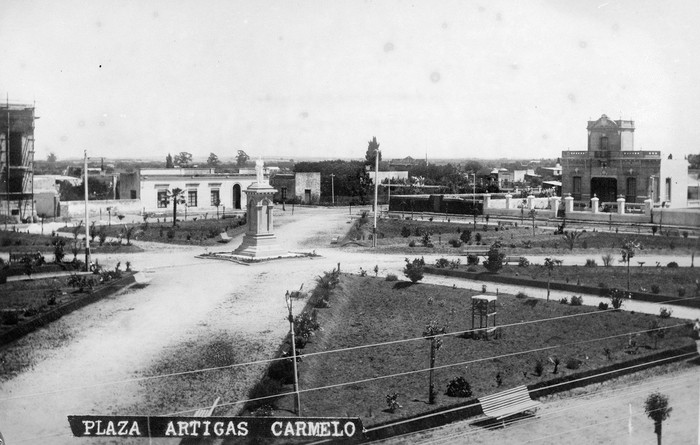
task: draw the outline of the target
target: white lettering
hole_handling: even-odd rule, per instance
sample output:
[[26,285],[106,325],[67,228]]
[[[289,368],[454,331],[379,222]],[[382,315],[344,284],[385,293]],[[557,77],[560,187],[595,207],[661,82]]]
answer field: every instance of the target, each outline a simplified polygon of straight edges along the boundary
[[319,436],[322,437],[330,436],[329,422],[323,422],[320,424],[320,428],[321,430]]
[[307,425],[306,422],[298,422],[300,421],[294,423],[296,423],[296,436],[306,436],[307,434],[306,429]]
[[332,435],[335,437],[340,437],[343,435],[341,431],[340,433],[338,427],[339,422],[338,421],[334,421],[330,423],[333,425],[333,429],[334,431]]
[[174,426],[173,421],[169,421],[167,426],[165,434],[167,436],[175,436],[178,434],[177,433]]
[[241,436],[247,436],[248,434],[248,426],[247,422],[239,422],[238,427],[240,437]]
[[316,422],[309,422],[309,426],[308,435],[312,437],[319,436],[320,432],[320,424]]
[[271,427],[271,431],[274,436],[278,437],[282,435],[282,427],[283,423],[279,421],[273,423]]
[[128,433],[128,435],[137,436],[141,436],[141,434],[138,426],[138,422],[134,421],[132,422],[132,426]]
[[93,421],[87,420],[83,420],[82,422],[85,427],[85,431],[84,434],[86,435],[88,435],[92,432],[91,431],[95,426],[95,422]]
[[237,436],[236,431],[234,423],[231,421],[229,421],[227,427],[226,433],[225,434],[226,436],[230,435]]
[[209,427],[212,421],[206,420],[202,422],[204,426],[204,429],[203,436],[210,436]]
[[351,422],[347,422],[344,426],[345,435],[348,437],[352,437],[355,435],[356,429],[355,424]]
[[178,434],[179,438],[188,435],[188,429],[189,423],[185,421],[177,421],[179,430]]
[[289,421],[286,425],[284,435],[287,436],[293,436],[294,434],[294,428],[292,423],[290,422]]
[[107,423],[107,427],[104,433],[106,435],[116,435],[116,430],[114,425],[112,421],[110,421]]
[[222,422],[216,422],[214,425],[214,432],[217,437],[219,437],[223,435],[224,431],[224,423]]

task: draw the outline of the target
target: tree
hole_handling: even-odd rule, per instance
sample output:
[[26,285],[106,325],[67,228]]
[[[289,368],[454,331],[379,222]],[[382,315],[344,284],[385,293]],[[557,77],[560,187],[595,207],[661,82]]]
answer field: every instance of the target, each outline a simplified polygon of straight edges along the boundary
[[244,167],[246,162],[250,159],[250,157],[246,152],[242,150],[238,150],[236,159],[237,161],[237,165],[240,169],[240,167]]
[[645,412],[649,418],[654,421],[655,427],[654,431],[657,436],[657,444],[661,445],[662,441],[662,422],[668,418],[672,410],[669,406],[669,398],[661,393],[655,392],[648,396],[645,402]]
[[375,158],[378,152],[379,154],[379,161],[381,161],[381,152],[379,152],[379,144],[374,136],[370,142],[369,140],[368,146],[365,157],[365,165],[375,166]]
[[184,193],[185,195],[185,190],[178,188],[174,188],[167,191],[165,199],[164,198],[166,207],[168,203],[172,198],[173,204],[173,222],[172,224],[174,228],[176,226],[176,222],[177,204],[185,204],[185,200]]
[[51,151],[47,157],[47,162],[51,164],[53,164],[57,161],[57,157],[55,153]]
[[549,301],[550,295],[550,290],[551,274],[555,264],[554,260],[548,257],[544,259],[544,266],[547,270],[548,274],[547,287],[547,301]]
[[503,266],[503,261],[505,260],[506,254],[501,251],[501,245],[500,241],[495,241],[491,246],[489,250],[487,255],[487,259],[483,263],[484,267],[491,273],[497,273]]
[[435,365],[437,351],[442,347],[442,340],[441,336],[446,333],[446,326],[438,327],[437,321],[431,320],[425,328],[422,334],[424,338],[430,341],[429,378],[429,404],[434,404],[437,391],[435,390],[435,386],[433,382],[433,372]]
[[622,257],[621,262],[627,262],[627,291],[630,292],[630,260],[635,256],[636,250],[642,248],[640,244],[634,241],[630,240],[625,240],[622,245],[621,252]]
[[582,232],[580,232],[573,230],[575,231],[566,231],[562,234],[565,240],[569,246],[570,250],[574,250],[573,249],[576,239],[578,239],[582,234]]
[[174,165],[175,165],[179,167],[186,167],[192,164],[192,153],[182,151],[174,157]]
[[531,209],[528,214],[532,221],[532,230],[533,238],[535,235],[535,219],[537,215],[537,211],[535,209]]
[[207,165],[212,167],[216,167],[220,165],[221,163],[218,157],[215,153],[211,152],[207,160]]
[[165,168],[174,168],[173,159],[170,153],[168,153],[166,157],[166,164]]

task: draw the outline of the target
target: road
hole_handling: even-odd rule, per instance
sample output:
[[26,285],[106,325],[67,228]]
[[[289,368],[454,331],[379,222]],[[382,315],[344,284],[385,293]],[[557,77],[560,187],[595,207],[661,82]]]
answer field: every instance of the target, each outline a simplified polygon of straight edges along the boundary
[[[216,249],[212,248],[169,246],[144,243],[145,252],[126,254],[97,254],[100,264],[112,266],[118,261],[130,261],[134,269],[144,271],[150,278],[149,286],[98,302],[73,313],[2,350],[3,354],[22,352],[37,358],[35,365],[0,384],[0,430],[8,443],[50,443],[54,444],[121,443],[125,442],[92,442],[71,437],[66,418],[68,414],[125,413],[124,409],[148,400],[153,395],[145,394],[136,378],[144,376],[153,364],[193,338],[216,335],[222,332],[262,346],[246,359],[252,360],[270,357],[289,328],[284,316],[286,309],[283,297],[286,291],[296,289],[303,283],[305,289],[310,289],[316,276],[340,263],[343,272],[358,272],[361,267],[370,272],[377,264],[381,276],[391,272],[401,276],[405,255],[373,254],[351,248],[329,248],[330,239],[345,232],[348,227],[347,209],[323,209],[297,208],[294,215],[289,212],[279,212],[275,220],[280,224],[276,231],[281,244],[288,250],[315,251],[322,256],[311,259],[283,260],[246,266],[223,261],[195,259],[195,255]],[[478,288],[483,284],[443,277],[427,276],[424,282]],[[176,400],[170,412],[198,408],[179,405]],[[237,388],[241,399],[245,398],[248,387]],[[57,347],[46,339],[65,338]],[[230,243],[228,249],[234,248],[241,241],[240,236]],[[658,307],[649,306],[650,313],[658,313]],[[426,261],[432,262],[439,256],[426,256]],[[507,286],[498,285],[500,291],[508,291]]]

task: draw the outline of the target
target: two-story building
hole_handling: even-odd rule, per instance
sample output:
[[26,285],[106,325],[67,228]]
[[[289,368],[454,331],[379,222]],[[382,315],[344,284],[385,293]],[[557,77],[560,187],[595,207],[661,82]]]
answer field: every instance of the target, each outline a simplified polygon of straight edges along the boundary
[[641,203],[649,197],[655,205],[676,208],[687,207],[688,173],[688,162],[683,159],[674,159],[669,155],[662,155],[660,151],[643,151],[634,149],[634,120],[611,120],[605,114],[598,119],[587,123],[588,138],[586,151],[563,151],[561,160],[562,168],[562,194],[570,194],[581,205],[589,205],[591,197],[598,196],[600,203],[615,203],[618,197],[624,197],[627,203]]

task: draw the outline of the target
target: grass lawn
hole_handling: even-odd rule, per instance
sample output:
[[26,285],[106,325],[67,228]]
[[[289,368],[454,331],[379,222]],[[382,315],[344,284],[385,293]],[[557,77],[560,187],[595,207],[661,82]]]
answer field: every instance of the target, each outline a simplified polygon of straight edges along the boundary
[[[117,238],[123,238],[126,243],[126,232],[132,228],[131,239],[136,240],[166,243],[171,244],[196,245],[217,245],[219,234],[225,231],[231,236],[235,236],[245,231],[245,220],[240,217],[222,219],[195,217],[185,221],[178,221],[177,226],[173,227],[172,222],[161,222],[149,220],[145,223],[133,224],[120,224],[114,223],[110,226],[99,226],[95,229],[96,237],[90,244],[100,247],[100,233],[104,233],[104,237]],[[73,233],[73,227],[64,227],[58,230],[62,232]]]
[[[630,290],[634,292],[655,293],[662,295],[685,297],[691,297],[700,296],[700,268],[681,267],[673,268],[666,267],[630,266]],[[557,282],[604,288],[612,288],[627,289],[627,267],[604,267],[568,266],[564,265],[554,267],[551,273],[551,282]],[[523,267],[512,265],[506,265],[499,271],[498,275],[535,279],[546,283],[548,276],[548,270],[540,264]],[[488,273],[481,264],[469,268],[465,265],[460,265],[458,270],[471,270],[477,273]],[[447,257],[450,261],[455,258]]]
[[[385,219],[378,220],[378,247],[386,252],[397,253],[406,252],[409,248],[417,253],[460,253],[468,250],[487,249],[495,240],[501,240],[509,255],[582,253],[591,252],[591,257],[600,259],[599,250],[612,251],[618,250],[625,239],[633,239],[639,241],[644,249],[640,254],[648,253],[689,255],[698,248],[698,238],[685,238],[682,232],[672,235],[653,235],[649,233],[642,233],[640,228],[633,228],[631,233],[617,233],[606,228],[585,232],[575,241],[572,250],[564,237],[553,233],[553,224],[544,229],[544,222],[538,221],[534,237],[530,222],[526,220],[524,224],[502,226],[497,229],[492,220],[487,231],[483,221],[479,217],[475,231],[472,223],[449,223],[444,221],[412,220]],[[463,230],[471,230],[471,241],[458,248],[453,247],[448,243],[452,239],[458,239]],[[351,229],[350,238],[355,238],[359,234],[368,237],[371,232],[371,220],[365,224]],[[430,233],[433,247],[423,247],[422,238],[426,231]],[[403,237],[401,231],[404,226],[412,233],[407,237]],[[408,248],[410,241],[415,242],[415,247]],[[570,225],[566,229],[580,231]]]
[[[422,338],[423,329],[432,320],[447,327],[448,334],[471,329],[470,291],[423,284],[410,285],[406,282],[389,282],[374,278],[343,275],[340,284],[331,297],[331,308],[318,310],[318,320],[322,328],[300,352],[304,354],[382,342],[408,340],[390,345],[304,357],[300,365],[301,390],[340,384],[337,388],[305,392],[301,394],[302,412],[309,416],[361,416],[366,425],[419,413],[466,400],[443,395],[451,379],[462,375],[470,384],[475,398],[522,384],[529,384],[576,372],[567,365],[583,371],[655,353],[659,351],[693,344],[686,321],[627,312],[603,311],[588,307],[563,305],[558,303],[503,295],[498,297],[498,324],[502,325],[567,316],[571,317],[501,328],[502,335],[499,339],[476,340],[454,335],[446,336],[437,355],[436,366],[445,368],[435,370],[437,401],[435,405],[428,404],[428,372],[424,371],[429,365],[429,341]],[[648,330],[653,321],[670,328],[654,347],[654,340],[643,332],[630,338],[630,333]],[[398,393],[398,401],[403,407],[394,413],[388,412],[385,397],[391,393]],[[553,366],[548,360],[551,356],[561,360],[557,375],[553,375]],[[544,365],[543,375],[536,375],[535,366],[538,361]],[[359,381],[400,373],[404,375],[363,382]],[[635,355],[628,346],[631,339],[638,345]],[[499,374],[503,384],[498,388],[497,378]]]

